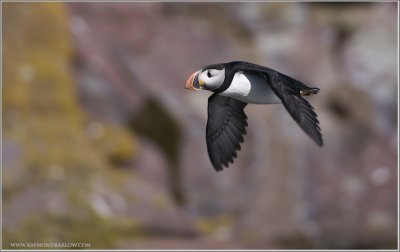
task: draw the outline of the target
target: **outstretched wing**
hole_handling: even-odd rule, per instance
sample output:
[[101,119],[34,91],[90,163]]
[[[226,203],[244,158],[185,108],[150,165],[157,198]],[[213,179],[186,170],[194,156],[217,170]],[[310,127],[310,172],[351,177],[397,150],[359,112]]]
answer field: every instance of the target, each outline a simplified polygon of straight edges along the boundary
[[312,138],[319,146],[323,145],[322,137],[318,119],[313,107],[301,96],[301,92],[317,92],[318,89],[309,88],[302,83],[289,77],[284,75],[277,72],[273,73],[274,72],[268,74],[267,82],[271,87],[274,92],[280,99],[287,110],[294,120],[295,120],[308,136]]
[[313,107],[301,95],[301,91],[304,94],[318,93],[318,88],[311,88],[304,84],[288,76],[269,68],[255,64],[244,62],[231,62],[235,66],[232,71],[247,71],[264,74],[267,82],[271,87],[274,92],[280,99],[287,110],[292,117],[306,133],[309,136],[321,147],[323,144],[322,137],[318,119]]
[[247,117],[244,112],[244,108],[248,104],[229,97],[222,96],[214,93],[208,100],[208,118],[206,132],[207,149],[211,161],[215,169],[219,171],[223,169],[223,165],[227,167],[229,162],[233,163],[233,158],[237,157],[236,151],[240,149],[240,143],[244,141],[243,137],[246,133]]

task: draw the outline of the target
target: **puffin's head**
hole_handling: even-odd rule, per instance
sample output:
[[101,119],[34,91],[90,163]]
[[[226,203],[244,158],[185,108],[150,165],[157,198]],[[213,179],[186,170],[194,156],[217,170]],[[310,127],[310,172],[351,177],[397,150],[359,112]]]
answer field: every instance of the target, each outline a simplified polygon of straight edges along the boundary
[[216,89],[221,86],[224,81],[225,77],[225,67],[221,64],[214,64],[216,65],[211,65],[207,66],[196,72],[191,75],[188,79],[185,86],[186,89],[197,90],[209,90],[211,91]]

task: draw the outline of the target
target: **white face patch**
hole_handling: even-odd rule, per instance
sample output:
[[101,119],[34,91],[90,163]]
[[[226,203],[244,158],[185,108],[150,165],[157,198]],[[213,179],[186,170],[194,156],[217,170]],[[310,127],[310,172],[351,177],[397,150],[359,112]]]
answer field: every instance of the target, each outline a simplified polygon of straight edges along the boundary
[[201,86],[203,86],[203,85],[209,89],[215,89],[222,85],[223,81],[224,83],[225,75],[225,69],[220,70],[216,69],[206,69],[200,73],[198,79]]

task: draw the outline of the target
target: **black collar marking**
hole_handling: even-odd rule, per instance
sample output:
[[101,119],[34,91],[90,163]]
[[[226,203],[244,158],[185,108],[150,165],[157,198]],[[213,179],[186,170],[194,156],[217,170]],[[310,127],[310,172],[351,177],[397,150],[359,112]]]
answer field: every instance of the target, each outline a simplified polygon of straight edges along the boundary
[[253,72],[258,73],[264,73],[265,75],[265,72],[270,70],[269,68],[263,67],[255,64],[242,61],[235,61],[227,63],[221,64],[218,65],[223,65],[225,68],[225,77],[224,81],[221,85],[221,86],[213,90],[210,90],[216,93],[220,93],[224,91],[229,88],[229,87],[232,83],[232,81],[236,72],[241,71]]
[[215,93],[220,93],[228,89],[231,84],[233,79],[236,72],[236,70],[234,66],[235,64],[235,62],[229,62],[231,63],[227,63],[221,64],[224,66],[225,70],[225,76],[224,81],[221,85],[221,86],[211,91]]

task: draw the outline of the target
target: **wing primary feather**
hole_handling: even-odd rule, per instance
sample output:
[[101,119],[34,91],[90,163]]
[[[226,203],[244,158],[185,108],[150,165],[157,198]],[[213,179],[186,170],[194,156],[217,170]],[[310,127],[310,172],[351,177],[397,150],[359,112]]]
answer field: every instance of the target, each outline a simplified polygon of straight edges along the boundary
[[229,97],[214,94],[209,98],[208,105],[208,117],[206,133],[207,147],[208,152],[211,162],[216,170],[219,171],[223,169],[223,167],[228,167],[229,163],[233,163],[233,159],[237,157],[236,150],[240,150],[240,142],[244,141],[243,135],[246,134],[247,118],[244,112],[244,108],[248,104]]

